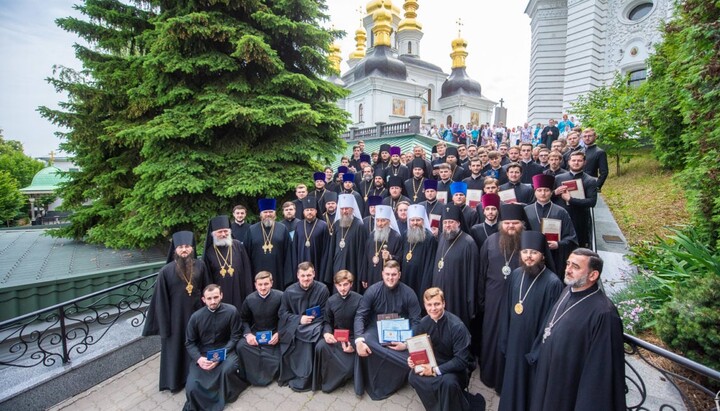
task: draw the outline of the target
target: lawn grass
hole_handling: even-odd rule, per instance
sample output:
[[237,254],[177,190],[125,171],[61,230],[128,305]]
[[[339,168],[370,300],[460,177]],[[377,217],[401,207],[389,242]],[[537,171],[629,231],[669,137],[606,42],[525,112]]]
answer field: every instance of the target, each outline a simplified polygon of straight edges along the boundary
[[621,230],[625,236],[630,246],[644,240],[653,240],[658,236],[663,237],[668,233],[663,227],[689,223],[689,215],[686,208],[686,201],[683,189],[672,180],[673,173],[662,169],[658,161],[654,158],[650,149],[641,149],[632,152],[627,163],[621,163],[620,175],[617,174],[614,159],[610,159],[610,174],[603,187],[602,193]]

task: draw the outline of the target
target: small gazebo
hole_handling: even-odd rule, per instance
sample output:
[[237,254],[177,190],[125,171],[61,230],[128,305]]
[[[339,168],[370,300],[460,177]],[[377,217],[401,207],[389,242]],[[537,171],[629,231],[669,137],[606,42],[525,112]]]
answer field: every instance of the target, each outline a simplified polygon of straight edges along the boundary
[[[51,165],[37,172],[29,186],[19,190],[21,192],[29,197],[31,213],[31,222],[36,220],[35,204],[36,200],[44,196],[51,195],[55,193],[61,183],[67,181],[67,177],[63,176],[61,169]],[[61,201],[57,201],[48,206],[48,211],[58,206]]]

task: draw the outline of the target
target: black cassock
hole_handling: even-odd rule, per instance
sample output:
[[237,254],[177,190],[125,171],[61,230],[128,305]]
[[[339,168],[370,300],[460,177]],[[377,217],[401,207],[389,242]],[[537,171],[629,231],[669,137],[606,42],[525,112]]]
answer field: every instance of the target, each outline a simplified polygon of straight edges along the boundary
[[431,285],[441,288],[445,294],[446,310],[458,316],[468,328],[477,311],[477,281],[480,265],[478,250],[474,240],[467,234],[461,231],[454,240],[448,241],[441,233],[438,247],[433,265],[433,275]]
[[[326,223],[322,220],[316,218],[315,222],[309,223],[303,220],[298,224],[295,235],[292,242],[292,259],[291,266],[294,270],[301,262],[310,261],[315,268],[315,272],[319,274],[324,272],[326,268],[328,244],[330,237]],[[309,241],[309,247],[306,245]]]
[[[273,228],[264,228],[261,223],[256,223],[250,229],[248,242],[246,246],[251,261],[253,277],[260,271],[269,271],[274,277],[273,288],[283,290],[295,280],[295,272],[291,266],[291,240],[287,229],[283,224],[275,223]],[[271,239],[272,249],[266,248],[265,236],[269,236],[272,230],[272,235]]]
[[529,184],[525,184],[520,182],[514,183],[508,182],[499,186],[499,191],[503,191],[513,189],[515,193],[516,201],[523,204],[529,204],[535,201],[534,191],[533,187]]
[[426,200],[424,193],[424,182],[425,178],[417,179],[413,177],[408,179],[404,182],[404,189],[407,196],[411,201],[411,204],[418,204]]
[[542,219],[545,218],[557,219],[561,221],[561,226],[560,241],[558,241],[558,249],[554,250],[549,250],[553,260],[552,264],[547,263],[549,267],[555,269],[560,278],[564,277],[565,267],[567,259],[571,253],[577,246],[577,238],[573,224],[567,211],[561,207],[551,202],[544,205],[537,203],[531,204],[525,207],[525,210],[531,230],[540,232],[542,227]]
[[597,198],[597,179],[583,172],[576,174],[567,172],[562,175],[557,177],[555,181],[555,188],[561,186],[563,182],[577,179],[581,179],[585,195],[585,199],[570,198],[568,204],[559,196],[555,196],[554,202],[568,211],[576,232],[579,246],[583,247],[590,248],[590,239],[592,223],[590,209],[596,206]]
[[232,238],[239,241],[244,245],[247,241],[249,234],[250,224],[243,222],[243,224],[239,224],[232,220],[231,225],[231,232]]
[[[373,233],[370,233],[365,243],[364,262],[364,267],[357,278],[356,282],[366,282],[368,286],[382,280],[382,273],[384,262],[382,256],[383,247],[387,247],[387,249],[391,255],[390,259],[395,260],[399,259],[402,248],[402,236],[390,228],[388,240],[385,244],[373,239]],[[366,289],[361,287],[362,293]],[[377,254],[377,260],[374,259]]]
[[[522,267],[514,270],[508,280],[508,291],[501,321],[500,333],[498,342],[499,348],[505,359],[504,377],[502,387],[502,395],[500,399],[499,410],[507,411],[511,410],[524,411],[529,408],[529,395],[531,376],[531,370],[525,355],[531,351],[536,336],[542,333],[547,313],[557,300],[564,286],[555,273],[546,269],[535,278],[523,273]],[[521,313],[517,314],[515,306],[519,301],[521,294],[523,299]]]
[[[308,391],[311,387],[314,347],[321,335],[327,309],[326,305],[329,294],[327,287],[320,282],[314,281],[306,291],[297,282],[289,286],[283,294],[279,313],[280,321],[280,343],[282,356],[280,374],[278,381],[280,385],[288,385],[295,391]],[[316,307],[320,306],[321,316],[314,319],[312,323],[300,325],[300,320],[308,308]]]
[[365,228],[368,235],[374,231],[375,227],[375,217],[371,215],[367,216],[363,218],[363,223]]
[[[482,223],[476,224],[470,229],[470,234],[473,238],[479,250],[483,247],[482,246],[489,236],[497,232],[499,228],[499,224],[496,220],[496,223],[492,225],[487,224],[484,220]],[[481,213],[477,216],[482,216],[483,214]]]
[[506,302],[507,294],[507,283],[506,276],[502,273],[502,269],[506,264],[506,260],[511,270],[518,268],[520,260],[518,251],[504,255],[499,246],[500,232],[490,236],[485,242],[480,252],[480,261],[482,261],[478,283],[479,306],[482,312],[481,336],[477,336],[478,327],[474,329],[473,338],[477,344],[477,337],[481,337],[479,346],[480,354],[480,379],[488,388],[494,388],[499,394],[502,387],[504,361],[498,347],[498,341],[499,329],[502,316],[502,308]]
[[[477,219],[477,213],[475,209],[471,207],[464,203],[461,207],[462,219],[460,222],[460,229],[467,234],[471,234],[471,228],[475,223]],[[443,225],[444,218],[440,218],[440,229]],[[440,208],[440,209],[442,213],[442,208]]]
[[410,327],[414,327],[420,321],[420,306],[414,291],[400,281],[393,289],[388,288],[382,281],[369,287],[360,302],[354,321],[354,328],[356,337],[363,337],[372,352],[368,357],[356,357],[358,362],[355,367],[354,386],[356,395],[361,396],[365,391],[374,400],[379,400],[387,398],[405,385],[408,376],[407,351],[396,351],[381,345],[378,338],[377,321],[377,315],[394,313],[409,320]]
[[[339,271],[345,269],[349,271],[357,278],[361,278],[363,274],[362,271],[364,267],[364,248],[368,235],[361,220],[354,218],[350,228],[341,228],[339,224],[339,220],[333,224],[333,234],[330,239],[329,253],[327,255],[328,261],[327,268],[321,281],[332,288],[334,275]],[[360,290],[359,281],[355,281],[353,287],[356,292]],[[341,241],[345,245],[341,248]]]
[[[543,344],[544,331],[536,338],[533,350],[528,356],[529,362],[535,366],[535,372],[533,376],[529,410],[579,410],[616,411],[625,410],[625,371],[622,322],[614,305],[595,285],[586,290],[572,293],[567,286],[556,304],[550,309],[545,328],[557,310],[555,325]],[[574,303],[579,304],[569,310]],[[579,303],[584,296],[588,298]]]
[[201,299],[202,291],[209,281],[205,265],[200,260],[194,260],[193,273],[191,283],[193,288],[189,295],[187,291],[188,283],[182,279],[176,269],[176,263],[172,262],[166,265],[159,271],[142,334],[144,336],[157,335],[161,336],[161,346],[159,390],[179,391],[184,387],[190,365],[192,361],[185,348],[186,326],[191,315],[199,308],[203,306]]
[[[313,375],[313,391],[320,389],[326,393],[332,392],[353,377],[356,352],[348,353],[344,352],[341,343],[327,344],[322,337],[316,345]],[[344,299],[337,293],[331,296],[327,302],[326,318],[323,333],[333,333],[335,329],[349,330],[350,342],[354,347],[354,318],[362,296],[352,290]]]
[[470,405],[464,394],[464,389],[468,386],[471,374],[475,367],[474,359],[470,351],[471,336],[468,330],[458,316],[446,311],[442,317],[436,322],[428,316],[424,317],[413,330],[415,335],[426,334],[430,337],[434,354],[441,375],[434,377],[419,376],[412,369],[409,374],[409,381],[419,396],[426,410],[470,410]]
[[433,266],[437,249],[437,240],[429,230],[425,230],[425,240],[415,244],[411,244],[404,238],[402,245],[403,245],[400,256],[401,270],[401,281],[413,289],[418,297],[418,302],[423,301],[423,294],[426,289],[429,288],[432,281],[433,271]]
[[[280,365],[280,345],[261,344],[257,346],[252,346],[248,344],[245,338],[241,338],[236,348],[238,354],[241,377],[254,386],[267,386],[277,377]],[[270,331],[274,334],[278,332],[279,312],[283,291],[272,289],[266,297],[262,298],[257,291],[249,295],[244,302],[240,314],[242,322],[242,335],[253,334],[262,331]]]
[[[209,272],[210,280],[221,287],[224,302],[235,306],[239,312],[245,297],[253,292],[254,276],[251,269],[250,260],[243,245],[237,240],[233,240],[232,251],[228,255],[228,247],[214,247],[211,240],[209,248],[204,251],[203,260]],[[225,275],[222,274],[220,261],[227,257],[228,263],[232,262],[233,273],[231,275],[227,269],[227,265]]]
[[[241,321],[237,309],[232,305],[221,303],[217,310],[213,312],[206,308],[201,308],[192,315],[188,323],[186,335],[186,348],[193,362],[189,372],[186,387],[186,401],[183,410],[203,410],[218,411],[223,409],[227,403],[234,402],[243,390],[248,386],[246,382],[242,380],[237,372],[237,356],[234,349],[241,336]],[[201,369],[197,364],[197,360],[209,350],[226,348],[226,359],[209,371]]]

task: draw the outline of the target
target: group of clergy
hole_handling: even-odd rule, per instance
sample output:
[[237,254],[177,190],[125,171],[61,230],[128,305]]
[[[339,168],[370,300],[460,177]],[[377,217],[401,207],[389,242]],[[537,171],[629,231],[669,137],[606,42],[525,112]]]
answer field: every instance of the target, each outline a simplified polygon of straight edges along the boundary
[[[530,177],[531,185],[522,182],[524,164],[512,162],[500,168],[498,152],[489,152],[489,175],[478,158],[467,159],[469,177],[458,171],[457,149],[439,143],[436,158],[431,162],[414,150],[411,170],[398,162],[399,148],[389,147],[372,166],[364,154],[354,164],[363,171],[360,179],[341,166],[337,175],[315,172],[313,192],[298,184],[296,200],[282,204],[283,218],[277,222],[275,199],[261,199],[258,203],[260,221],[250,226],[246,221],[247,207],[235,206],[232,223],[225,215],[210,219],[202,261],[194,260],[194,235],[186,231],[174,234],[167,266],[161,270],[143,335],[160,334],[162,343],[160,390],[180,391],[198,359],[187,355],[206,352],[186,349],[189,317],[204,304],[210,309],[201,292],[209,284],[218,284],[223,304],[238,314],[238,331],[230,333],[243,383],[264,386],[275,380],[297,391],[316,390],[331,391],[353,378],[357,395],[367,392],[373,399],[387,398],[408,381],[407,346],[380,344],[375,321],[385,314],[398,315],[418,326],[423,309],[438,324],[437,312],[428,310],[426,292],[430,289],[442,290],[442,312],[457,320],[468,334],[466,352],[453,341],[438,341],[438,346],[447,346],[443,360],[456,365],[445,369],[460,373],[451,385],[464,391],[477,361],[482,382],[502,395],[499,409],[530,409],[532,403],[530,358],[541,358],[547,337],[539,338],[541,329],[546,333],[581,300],[562,289],[581,230],[589,230],[589,209],[595,205],[597,180],[583,172],[585,157],[581,150],[571,154],[565,174],[538,173]],[[446,398],[420,397],[428,410],[442,404],[466,408],[474,399],[465,394]],[[446,373],[441,364],[437,370],[420,370],[416,375],[437,377]],[[607,357],[605,365],[613,383],[620,372]],[[188,395],[187,409],[209,400]],[[578,357],[578,363],[567,366],[595,376]],[[350,335],[338,341],[335,329],[348,330]],[[471,356],[468,367],[456,367],[465,361],[466,354]],[[602,355],[616,355],[614,345]],[[615,332],[615,316],[607,326]],[[549,374],[540,385],[557,378]],[[224,398],[234,398],[238,392],[232,390]],[[305,312],[316,307],[320,316]],[[580,186],[584,194],[569,193]]]

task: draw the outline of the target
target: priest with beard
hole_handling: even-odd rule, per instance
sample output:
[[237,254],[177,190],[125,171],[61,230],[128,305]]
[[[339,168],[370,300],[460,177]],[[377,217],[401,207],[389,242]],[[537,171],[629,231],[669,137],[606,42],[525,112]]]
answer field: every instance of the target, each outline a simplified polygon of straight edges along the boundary
[[159,335],[161,343],[159,387],[159,391],[168,390],[174,393],[183,390],[192,361],[185,348],[185,335],[187,322],[194,311],[202,307],[201,294],[203,288],[210,283],[206,268],[202,261],[195,259],[195,243],[194,234],[189,231],[180,231],[173,234],[167,264],[159,270],[153,294],[149,305],[142,335],[144,336]]
[[[514,269],[518,268],[520,264],[520,240],[526,219],[523,206],[519,204],[500,204],[500,231],[488,237],[480,251],[480,272],[478,285],[479,307],[482,317],[472,326],[475,349],[479,349],[480,379],[487,387],[494,388],[497,393],[501,393],[504,362],[498,347],[498,334],[502,316],[502,308],[506,302],[507,294],[507,279]],[[480,347],[476,345],[479,336]],[[481,330],[481,335],[477,335],[477,330]]]
[[366,241],[364,256],[364,268],[361,272],[359,279],[361,283],[361,292],[363,292],[371,285],[381,280],[382,269],[386,261],[391,260],[398,260],[402,247],[402,238],[395,219],[395,216],[390,207],[386,205],[380,205],[375,207],[375,228],[370,234]]
[[223,296],[225,303],[233,305],[240,311],[244,298],[253,291],[251,263],[244,246],[237,240],[231,238],[231,232],[228,217],[223,215],[215,217],[209,221],[203,257],[203,261],[207,268],[211,282],[223,288]]
[[330,237],[326,223],[317,217],[317,202],[314,196],[307,196],[302,200],[304,219],[298,223],[295,235],[292,242],[292,259],[291,266],[296,266],[301,262],[306,261],[310,261],[315,267],[319,267],[317,272],[324,272],[326,260],[326,254],[328,249]]
[[[476,210],[468,205],[466,204],[467,198],[467,184],[464,182],[452,182],[450,188],[451,202],[460,209],[462,218],[460,227],[463,232],[470,234],[471,227],[475,224],[476,216]],[[442,226],[442,219],[441,224]]]
[[405,343],[395,342],[384,346],[379,340],[377,323],[379,315],[390,315],[408,319],[411,329],[419,322],[421,313],[420,306],[414,291],[409,287],[401,282],[400,264],[396,261],[391,260],[385,263],[382,274],[383,281],[375,283],[369,287],[361,300],[354,320],[355,342],[359,358],[355,370],[354,382],[356,395],[360,396],[366,391],[372,400],[381,400],[389,397],[406,384],[408,376],[407,361],[408,353]]
[[410,202],[408,198],[402,194],[403,188],[403,182],[401,178],[396,176],[390,176],[388,180],[388,184],[389,190],[390,195],[383,199],[383,205],[391,206],[394,213],[397,208],[399,202],[404,201],[409,204]]
[[[266,271],[261,271],[255,277],[255,286],[256,290],[245,299],[240,314],[242,322],[242,337],[236,345],[236,349],[239,359],[241,377],[254,386],[267,386],[277,377],[280,365],[280,352],[278,328],[279,320],[279,311],[283,292],[272,288],[273,280],[272,274]],[[258,341],[256,333],[271,331],[271,337],[264,341]]]
[[399,257],[402,268],[403,278],[403,282],[412,288],[418,297],[418,301],[421,301],[424,291],[429,288],[432,280],[435,257],[437,249],[437,239],[432,235],[428,218],[424,207],[420,204],[414,204],[409,206],[408,211],[408,229],[403,238],[402,245],[402,249]]
[[[360,181],[356,181],[356,185],[357,189],[366,204],[371,195],[371,191],[374,187],[373,174],[373,170],[371,166],[367,165],[362,169],[362,173]],[[365,208],[361,210],[361,214],[364,216],[368,215],[367,203]]]
[[[321,281],[332,288],[334,274],[341,270],[345,269],[353,273],[357,273],[359,278],[363,275],[364,263],[364,251],[368,236],[368,232],[363,224],[358,206],[353,196],[345,194],[339,196],[338,205],[340,209],[332,226],[332,235],[330,239],[325,271]],[[354,284],[354,291],[359,292],[359,284]]]
[[415,157],[411,162],[412,178],[407,179],[404,183],[404,188],[406,193],[411,201],[411,204],[418,204],[426,200],[424,193],[424,182],[426,179],[424,175],[426,163],[424,159]]
[[541,334],[545,319],[548,313],[557,300],[563,288],[563,284],[554,272],[546,267],[545,261],[549,256],[546,239],[541,233],[533,231],[524,231],[521,235],[520,267],[514,270],[508,280],[506,303],[502,313],[498,345],[501,353],[505,359],[505,365],[499,411],[526,411],[530,406],[529,397],[531,378],[531,369],[525,355],[531,351],[536,336]]
[[[336,219],[337,213],[337,208],[338,194],[335,192],[327,192],[325,196],[325,212],[321,214],[321,218],[326,224],[330,236],[334,235],[333,234],[333,224]],[[318,212],[320,212],[320,204],[318,201]]]
[[[555,177],[541,174],[533,177],[533,184],[535,191],[536,202],[525,207],[525,211],[529,224],[530,229],[546,234],[548,244],[552,257],[552,268],[558,267],[560,273],[564,272],[566,257],[579,245],[573,224],[569,214],[565,209],[551,201],[552,197]],[[560,225],[559,233],[547,233],[551,221]]]
[[[290,285],[283,293],[279,313],[280,322],[279,329],[282,358],[278,383],[282,386],[289,385],[292,390],[297,392],[310,391],[312,380],[313,357],[315,345],[321,338],[327,309],[326,304],[330,293],[324,284],[314,281],[315,273],[313,265],[309,262],[303,262],[298,265],[297,272],[298,281]],[[306,310],[319,307],[320,316],[310,315]]]
[[443,231],[440,237],[433,267],[432,286],[443,290],[446,298],[446,309],[460,318],[467,328],[476,314],[477,302],[477,281],[480,264],[478,249],[472,237],[461,230],[461,221],[463,217],[460,208],[453,204],[443,206]]
[[368,234],[369,235],[375,228],[375,219],[376,207],[382,205],[382,197],[378,196],[370,196],[367,201],[368,209],[368,215],[363,218],[363,223]]
[[375,169],[373,180],[374,184],[373,188],[370,190],[369,195],[372,196],[379,196],[384,198],[390,195],[387,188],[385,182],[384,170]]
[[428,179],[424,181],[424,188],[426,200],[419,204],[424,206],[430,225],[432,234],[437,238],[439,230],[439,225],[442,215],[443,204],[438,201],[437,196],[438,180]]
[[[313,373],[313,391],[320,389],[325,393],[329,393],[340,387],[347,381],[353,377],[356,358],[354,346],[354,319],[362,296],[352,290],[354,277],[348,270],[342,270],[334,275],[334,284],[337,292],[328,298],[326,316],[323,332],[323,338],[317,344],[315,348],[315,359]],[[338,331],[347,331],[347,340],[340,339]]]
[[478,214],[478,216],[484,216],[484,221],[478,223],[471,228],[470,233],[479,249],[480,249],[489,236],[497,232],[498,230],[498,218],[500,203],[500,199],[498,195],[494,193],[483,194],[481,198],[481,203],[478,208],[483,207]]
[[251,226],[247,244],[247,248],[251,261],[253,273],[269,270],[275,277],[274,288],[283,290],[294,281],[291,265],[291,239],[286,227],[282,224],[276,223],[275,199],[267,198],[258,200],[261,221]]
[[392,177],[398,177],[402,183],[403,182],[410,178],[410,171],[406,165],[402,164],[401,159],[401,148],[393,145],[390,149],[390,161],[389,165],[385,169],[385,178],[387,182]]

